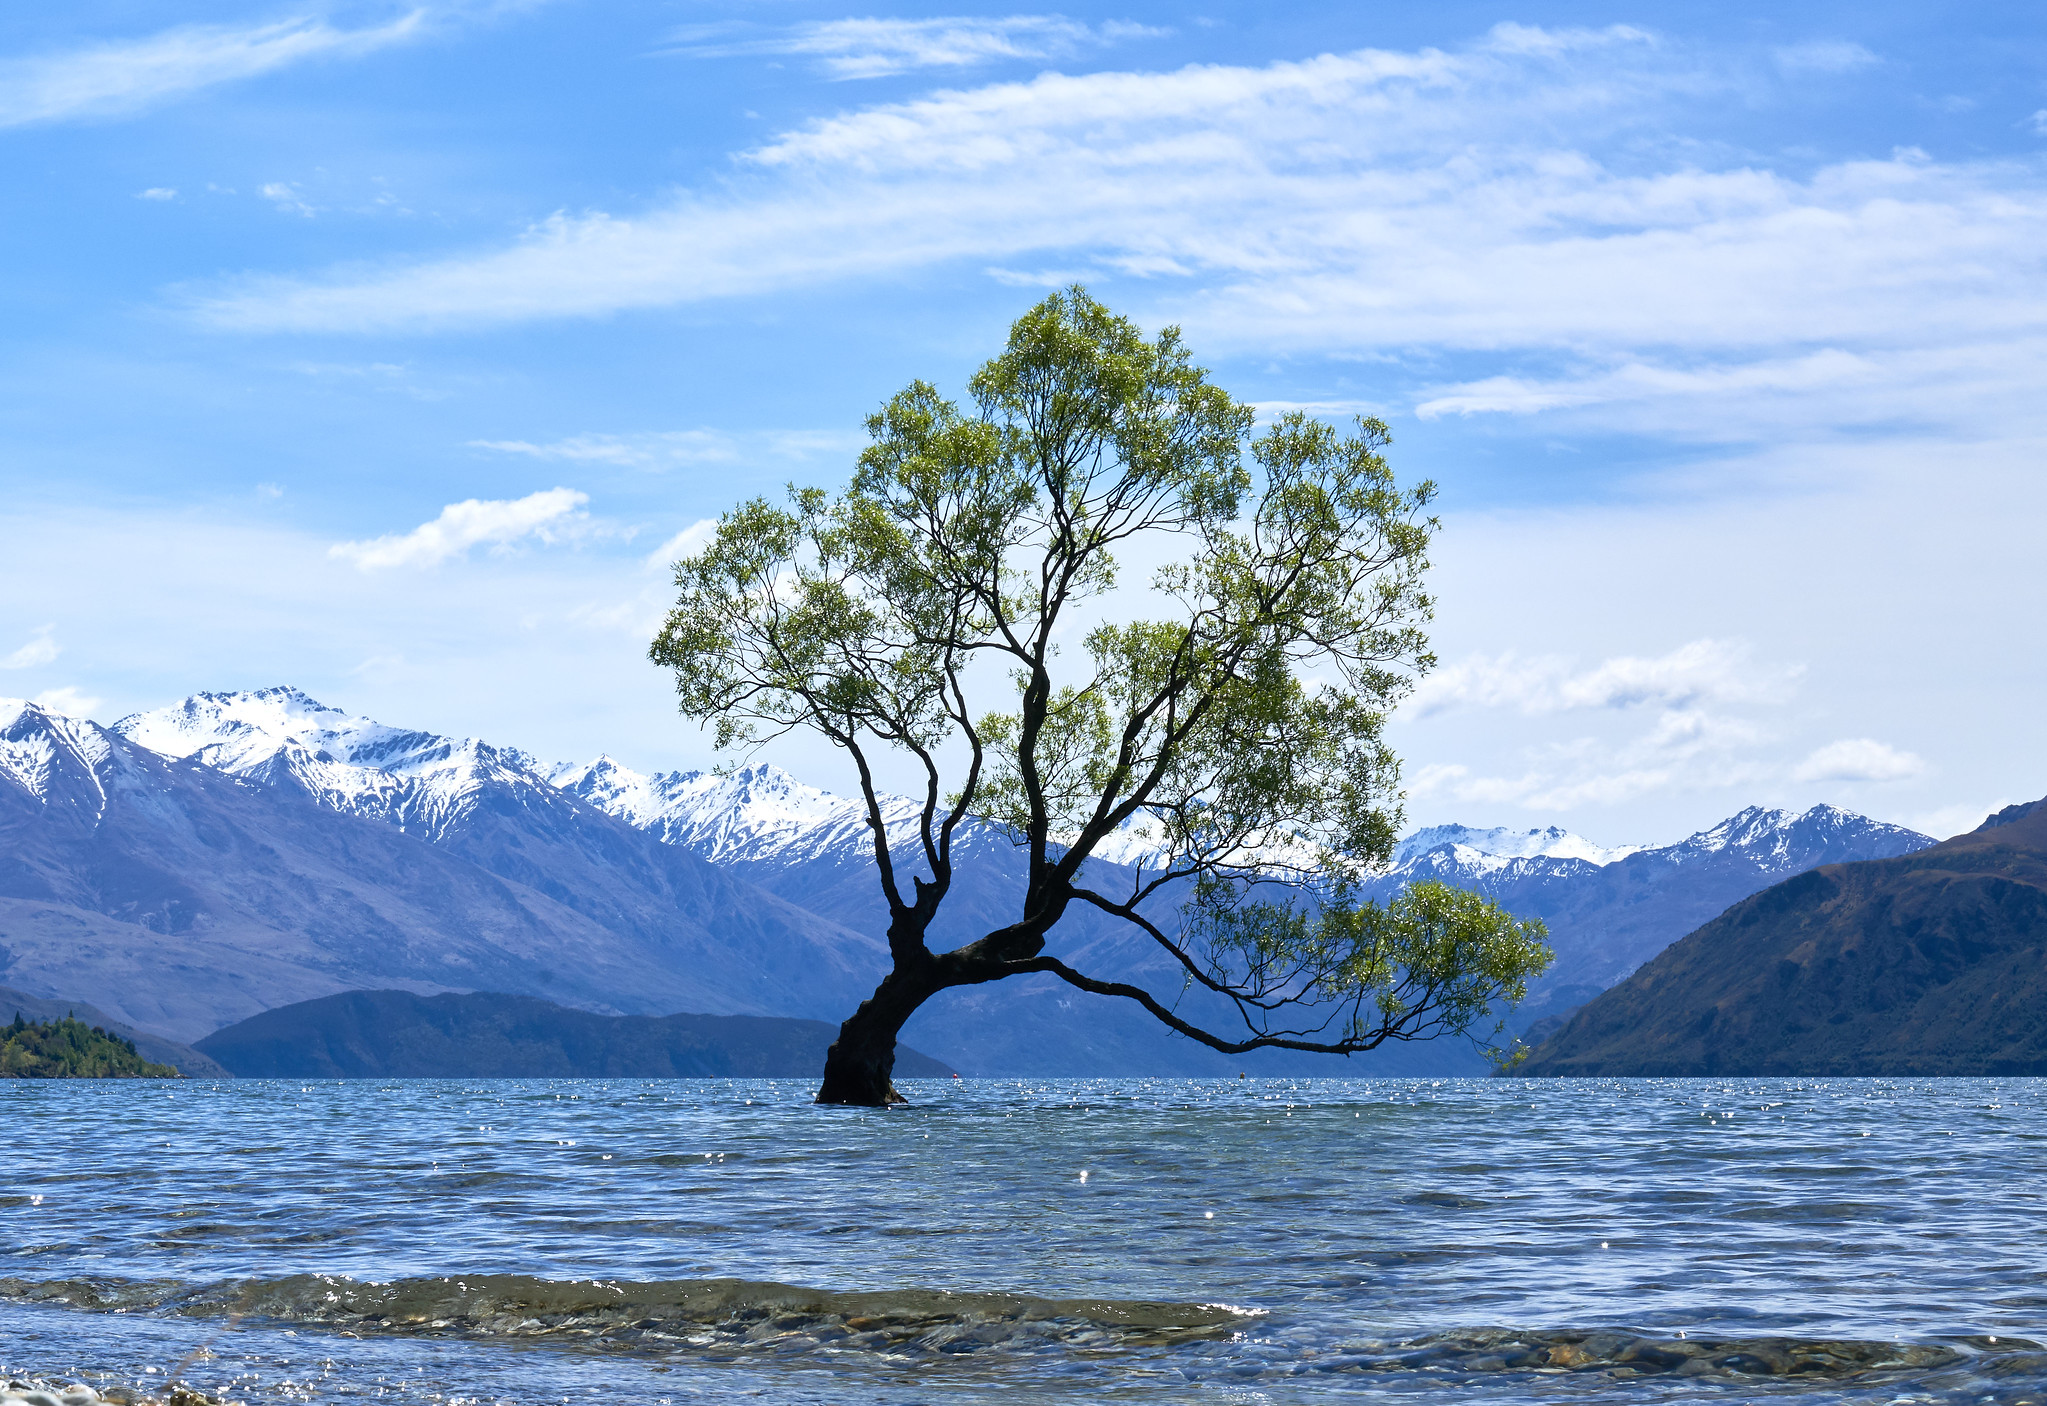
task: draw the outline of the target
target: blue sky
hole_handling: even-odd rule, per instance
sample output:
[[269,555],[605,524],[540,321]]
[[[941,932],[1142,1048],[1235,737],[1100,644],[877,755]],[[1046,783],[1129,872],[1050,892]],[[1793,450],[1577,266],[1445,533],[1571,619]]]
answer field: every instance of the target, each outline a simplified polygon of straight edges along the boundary
[[[2047,429],[2047,28],[2037,6],[1420,5],[842,9],[806,4],[428,3],[413,5],[246,5],[17,7],[0,28],[0,146],[11,215],[0,227],[0,689],[110,719],[199,690],[295,683],[336,706],[575,759],[602,750],[647,768],[709,761],[642,654],[664,600],[663,545],[747,494],[844,477],[864,413],[913,376],[956,387],[1028,303],[1072,277],[1150,326],[1176,321],[1223,385],[1264,407],[1387,417],[1401,470],[1442,484],[1437,672],[1398,720],[1415,821],[1565,825],[1607,842],[1671,840],[1747,804],[1836,803],[1950,834],[1998,803],[2047,793],[2042,452]],[[777,758],[820,785],[841,783],[829,756],[797,748]]]

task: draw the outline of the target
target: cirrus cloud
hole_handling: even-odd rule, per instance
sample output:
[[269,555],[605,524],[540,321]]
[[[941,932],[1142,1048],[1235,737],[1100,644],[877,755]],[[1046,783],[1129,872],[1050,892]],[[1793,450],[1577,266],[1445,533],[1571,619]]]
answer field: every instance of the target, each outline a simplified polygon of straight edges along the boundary
[[1113,21],[1093,26],[1057,15],[1014,15],[997,17],[857,18],[799,24],[770,35],[751,37],[744,26],[697,26],[677,32],[674,53],[692,57],[783,55],[813,58],[835,80],[877,78],[926,68],[963,67],[1010,59],[1051,57],[1166,32],[1133,23]]
[[1805,782],[1826,781],[1891,782],[1914,778],[1926,772],[1927,764],[1919,756],[1867,737],[1840,740],[1818,748],[1793,770],[1794,779]]
[[351,561],[362,571],[404,566],[429,567],[464,554],[473,547],[485,543],[503,547],[530,536],[552,542],[557,532],[579,515],[575,511],[588,502],[588,494],[558,486],[514,500],[467,500],[446,506],[436,518],[408,532],[364,541],[337,543],[328,551],[331,557]]
[[625,467],[658,468],[691,463],[732,461],[738,454],[730,436],[710,429],[629,435],[585,434],[548,442],[517,440],[471,440],[468,447],[544,460],[606,463]]
[[235,280],[183,292],[202,321],[248,332],[432,331],[766,296],[944,266],[986,270],[996,282],[1125,281],[1119,302],[1152,300],[1215,348],[1433,360],[1446,352],[1491,357],[1493,375],[1415,394],[1422,415],[1595,412],[1723,440],[1751,438],[1796,411],[1806,433],[1910,415],[1945,424],[2041,419],[2034,388],[2047,367],[2047,160],[1938,160],[1917,149],[1787,169],[1744,159],[1702,165],[1698,142],[1645,153],[1642,130],[1685,130],[1690,111],[1747,100],[1761,85],[1811,84],[1861,62],[1846,48],[1808,47],[1794,77],[1764,53],[1739,60],[1631,30],[1543,30],[1504,25],[1460,50],[1369,50],[1254,66],[1199,64],[1167,72],[1056,73],[854,109],[795,128],[737,155],[732,176],[636,211],[555,212],[508,245],[373,270]]
[[336,28],[314,13],[256,26],[180,26],[141,38],[103,43],[50,54],[0,61],[0,128],[75,119],[124,115],[209,86],[251,77],[316,57],[356,57],[418,37],[426,30],[428,14],[417,8],[384,24],[355,29]]
[[20,669],[38,667],[54,661],[62,651],[54,639],[54,625],[44,625],[34,631],[31,639],[4,657],[0,657],[0,669]]
[[1800,672],[1799,666],[1757,666],[1743,642],[1709,639],[1695,640],[1656,657],[1617,656],[1583,668],[1560,656],[1524,657],[1512,653],[1473,657],[1441,667],[1422,679],[1401,711],[1403,717],[1422,718],[1456,707],[1507,707],[1531,716],[1584,708],[1623,708],[1646,705],[1682,709],[1699,703],[1766,702],[1781,700]]

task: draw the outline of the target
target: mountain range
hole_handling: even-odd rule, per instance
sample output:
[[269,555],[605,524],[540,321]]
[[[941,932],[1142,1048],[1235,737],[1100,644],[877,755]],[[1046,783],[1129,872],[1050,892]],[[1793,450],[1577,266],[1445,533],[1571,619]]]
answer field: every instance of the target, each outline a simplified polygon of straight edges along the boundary
[[1483,891],[1521,918],[1541,918],[1549,925],[1557,962],[1530,986],[1528,997],[1509,1022],[1517,1030],[1560,1017],[1622,980],[1678,938],[1707,922],[1740,900],[1779,880],[1824,865],[1894,857],[1932,845],[1931,837],[1822,804],[1801,812],[1751,807],[1672,846],[1614,849],[1595,859],[1579,852],[1584,843],[1557,831],[1536,831],[1525,838],[1545,842],[1516,852],[1487,833],[1442,826],[1426,846],[1404,841],[1407,853],[1371,889],[1382,898],[1419,877]]
[[2001,810],[1976,830],[1899,858],[1816,867],[1744,900],[1660,953],[1623,983],[1590,1002],[1535,1050],[1520,1071],[1529,1075],[1859,1076],[2047,1075],[2047,800]]
[[[129,1025],[189,1041],[260,1011],[353,989],[513,992],[608,1014],[777,1015],[839,1021],[870,991],[886,965],[883,912],[862,808],[769,767],[642,775],[609,758],[552,766],[515,749],[382,725],[279,688],[198,696],[103,727],[19,702],[0,703],[0,980],[28,990],[89,1000]],[[1814,865],[1910,853],[1929,838],[1824,806],[1801,813],[1749,810],[1672,847],[1604,849],[1559,829],[1517,831],[1438,826],[1404,839],[1379,891],[1425,876],[1490,892],[1518,914],[1548,920],[1559,960],[1514,1019],[1519,1024],[1572,1009],[1735,901]],[[1168,1032],[1141,1012],[1037,976],[942,994],[913,1020],[904,1039],[968,1074],[1319,1072],[1368,1074],[1481,1073],[1484,1062],[1462,1043],[1388,1047],[1345,1063],[1278,1052],[1227,1059]],[[965,941],[1000,921],[1022,886],[1020,856],[1000,834],[973,828],[960,841],[960,878],[936,940]],[[1147,939],[1099,914],[1080,913],[1059,928],[1052,949],[1085,970],[1179,995],[1177,967]],[[890,802],[891,838],[906,841],[914,807]]]

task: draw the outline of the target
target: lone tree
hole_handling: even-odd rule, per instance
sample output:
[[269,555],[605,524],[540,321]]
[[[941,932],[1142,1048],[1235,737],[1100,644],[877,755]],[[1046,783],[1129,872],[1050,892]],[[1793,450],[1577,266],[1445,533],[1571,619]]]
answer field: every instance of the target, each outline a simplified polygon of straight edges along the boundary
[[[866,421],[872,442],[843,493],[791,488],[785,503],[751,500],[722,517],[711,545],[675,566],[680,595],[650,654],[673,671],[683,714],[713,723],[719,748],[751,747],[801,727],[844,749],[857,771],[887,910],[893,969],[845,1023],[827,1057],[819,1102],[870,1105],[901,1101],[890,1081],[899,1029],[925,1001],[947,988],[1045,972],[1085,991],[1134,1001],[1177,1032],[1227,1054],[1269,1047],[1340,1054],[1472,1028],[1549,962],[1540,924],[1517,922],[1483,897],[1424,882],[1384,905],[1359,900],[1360,881],[1389,859],[1399,819],[1398,763],[1382,737],[1384,715],[1429,665],[1424,584],[1433,484],[1399,487],[1383,456],[1387,426],[1367,418],[1348,437],[1295,412],[1253,436],[1254,411],[1209,382],[1172,328],[1150,340],[1076,286],[1046,299],[1013,324],[1006,348],[970,380],[971,410],[916,381]],[[1019,846],[1028,870],[1012,922],[951,951],[933,951],[925,939],[955,882],[955,845],[968,826],[993,826]],[[1078,971],[1046,952],[1047,936],[1077,903],[1127,923],[1171,954],[1183,989],[1167,995]],[[875,766],[887,752],[921,775],[922,808],[913,834],[889,833]],[[1118,556],[1156,563],[1144,588],[1119,589]],[[1112,836],[1135,864],[1089,862]]]

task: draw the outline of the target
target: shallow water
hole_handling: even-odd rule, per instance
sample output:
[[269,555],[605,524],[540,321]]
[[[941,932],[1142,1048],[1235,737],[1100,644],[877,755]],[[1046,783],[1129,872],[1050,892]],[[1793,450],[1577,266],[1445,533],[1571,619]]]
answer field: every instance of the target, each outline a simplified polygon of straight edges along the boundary
[[188,1359],[182,1379],[238,1399],[621,1400],[1284,1402],[1377,1397],[1510,1403],[1558,1401],[2047,1402],[2047,1101],[2045,1080],[944,1081],[907,1086],[916,1105],[888,1112],[815,1108],[808,1081],[10,1082],[0,1089],[0,1366],[147,1385]]

